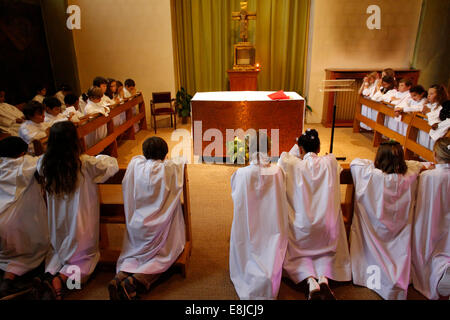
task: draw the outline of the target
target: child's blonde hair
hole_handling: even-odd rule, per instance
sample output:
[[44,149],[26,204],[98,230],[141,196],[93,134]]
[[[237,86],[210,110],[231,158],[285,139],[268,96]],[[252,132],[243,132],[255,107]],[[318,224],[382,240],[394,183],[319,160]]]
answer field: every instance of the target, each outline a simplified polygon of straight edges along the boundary
[[101,99],[103,96],[103,92],[101,88],[99,87],[94,86],[90,88],[87,93],[88,98],[91,100]]
[[435,144],[433,149],[435,153],[437,158],[446,163],[450,163],[450,137],[444,137],[439,139],[438,139]]

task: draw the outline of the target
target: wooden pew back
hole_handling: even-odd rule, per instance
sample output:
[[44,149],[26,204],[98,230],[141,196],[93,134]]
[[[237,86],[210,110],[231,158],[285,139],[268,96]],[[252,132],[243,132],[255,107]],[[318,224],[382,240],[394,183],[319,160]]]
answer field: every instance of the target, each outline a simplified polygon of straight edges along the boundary
[[[99,114],[90,116],[86,116],[81,119],[79,123],[75,123],[83,152],[89,155],[94,156],[102,152],[114,157],[118,157],[118,146],[117,142],[120,137],[129,140],[135,140],[134,124],[138,122],[140,130],[147,130],[147,126],[145,110],[145,103],[142,93],[123,103],[111,106],[111,111],[108,117]],[[106,124],[108,135],[92,147],[86,148],[85,137]],[[45,151],[46,147],[47,137],[39,141],[33,141],[35,148],[35,155],[42,155]],[[124,112],[126,115],[126,121],[121,126],[115,127],[112,119]],[[133,109],[137,104],[139,111],[133,116]]]
[[[379,145],[383,136],[393,139],[400,143],[404,147],[405,159],[414,159],[416,154],[417,155],[428,161],[434,161],[433,152],[417,143],[417,138],[419,130],[428,133],[431,129],[426,120],[426,116],[418,112],[409,114],[402,114],[402,122],[408,126],[406,136],[404,136],[384,126],[386,116],[395,117],[393,106],[378,102],[373,101],[360,96],[358,106],[356,109],[354,124],[354,133],[359,132],[360,128],[359,124],[361,122],[372,128],[374,131],[374,137],[373,144],[375,147]],[[363,104],[369,108],[378,111],[377,120],[374,121],[366,117],[361,114],[361,108]],[[446,135],[450,137],[450,130]]]

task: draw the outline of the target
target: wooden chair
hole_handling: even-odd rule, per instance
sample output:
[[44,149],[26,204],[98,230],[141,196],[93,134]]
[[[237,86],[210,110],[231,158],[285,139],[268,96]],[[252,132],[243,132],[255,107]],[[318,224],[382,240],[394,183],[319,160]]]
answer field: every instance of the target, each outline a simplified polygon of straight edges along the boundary
[[[176,118],[175,99],[171,98],[171,92],[153,92],[152,95],[152,100],[150,101],[151,109],[151,116],[153,119],[155,134],[157,133],[156,120],[156,116],[166,115],[170,115],[171,123],[171,127],[175,127],[173,128],[176,129]],[[157,108],[156,104],[169,104],[169,106]],[[172,118],[173,115],[173,120]]]
[[[100,262],[105,265],[115,265],[121,252],[121,248],[114,248],[110,246],[107,230],[107,224],[120,224],[125,225],[126,222],[124,213],[122,187],[122,181],[126,171],[126,167],[121,167],[118,173],[103,184],[99,184],[100,206],[100,251],[101,255]],[[181,274],[185,279],[187,269],[190,259],[192,247],[191,218],[190,211],[189,183],[187,165],[184,166],[184,179],[182,205],[186,231],[186,243],[183,251],[173,265],[181,268]]]

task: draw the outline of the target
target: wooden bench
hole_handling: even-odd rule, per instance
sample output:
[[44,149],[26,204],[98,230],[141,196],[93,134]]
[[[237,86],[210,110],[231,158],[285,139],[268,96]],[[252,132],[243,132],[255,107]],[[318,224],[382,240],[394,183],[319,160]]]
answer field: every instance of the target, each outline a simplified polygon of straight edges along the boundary
[[[428,161],[434,161],[433,152],[417,143],[417,138],[419,130],[429,133],[431,129],[426,120],[426,116],[419,112],[413,113],[404,113],[402,116],[402,122],[407,125],[407,132],[405,136],[402,135],[397,132],[390,129],[385,126],[385,122],[386,116],[395,117],[394,110],[394,106],[387,104],[373,101],[362,96],[360,96],[356,110],[355,118],[353,126],[353,130],[355,133],[360,132],[360,123],[362,122],[374,130],[373,146],[377,147],[381,142],[383,136],[393,139],[398,142],[404,147],[405,159],[417,159],[416,155]],[[369,108],[378,111],[377,119],[374,121],[361,114],[361,109],[362,105],[365,105]],[[450,130],[446,136],[450,136]]]
[[[140,130],[147,130],[147,126],[144,99],[141,93],[133,97],[121,104],[117,104],[110,106],[111,110],[110,114],[106,117],[100,114],[85,116],[81,118],[79,123],[75,123],[80,142],[82,148],[82,152],[92,156],[95,156],[103,152],[104,153],[114,157],[118,157],[118,141],[120,138],[130,140],[135,140],[134,124],[139,123]],[[85,137],[106,124],[107,126],[107,136],[90,148],[86,148]],[[34,149],[37,156],[42,155],[46,149],[47,137],[43,139],[33,141]],[[124,112],[126,115],[126,121],[119,126],[115,127],[112,119]],[[139,112],[133,116],[133,108],[138,104]]]
[[[103,184],[99,184],[100,212],[100,250],[101,254],[100,263],[111,265],[115,265],[121,252],[121,248],[112,248],[108,237],[107,224],[121,224],[125,225],[126,221],[124,212],[122,188],[122,181],[126,171],[126,167],[121,167],[118,173]],[[192,247],[191,219],[190,210],[189,182],[187,164],[184,167],[184,178],[183,189],[182,206],[186,230],[186,242],[184,250],[180,255],[174,265],[181,268],[182,277],[186,277],[187,268],[189,264]]]

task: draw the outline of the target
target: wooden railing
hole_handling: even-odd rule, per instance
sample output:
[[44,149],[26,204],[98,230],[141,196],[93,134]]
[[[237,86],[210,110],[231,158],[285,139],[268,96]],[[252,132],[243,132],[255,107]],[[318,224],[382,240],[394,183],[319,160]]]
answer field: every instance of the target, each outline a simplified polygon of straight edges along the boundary
[[[419,130],[429,133],[431,129],[426,119],[426,116],[419,112],[413,113],[404,113],[402,116],[402,122],[407,125],[407,131],[405,136],[404,136],[397,132],[390,129],[385,126],[385,121],[386,115],[393,118],[395,117],[394,106],[387,104],[373,101],[360,96],[356,111],[353,129],[355,133],[360,132],[360,123],[362,122],[374,130],[373,146],[377,147],[381,142],[383,136],[393,139],[398,142],[403,146],[405,154],[405,159],[413,159],[417,155],[428,161],[434,161],[433,152],[430,150],[417,143],[417,138]],[[364,105],[371,109],[378,111],[378,113],[376,121],[368,118],[361,114],[361,106]],[[450,136],[450,132],[448,132],[446,136]]]
[[[125,221],[124,206],[122,188],[122,181],[126,171],[126,167],[120,167],[119,172],[114,176],[104,183],[99,185],[100,205],[100,251],[101,255],[100,262],[109,265],[116,263],[121,252],[121,248],[115,248],[110,245],[107,229],[107,224],[120,224],[125,225]],[[180,255],[174,265],[180,267],[182,272],[183,277],[186,277],[186,273],[190,258],[192,247],[191,218],[190,207],[189,181],[187,165],[184,165],[184,177],[182,201],[182,206],[186,230],[186,242],[184,250]]]
[[[131,140],[135,139],[134,123],[139,123],[140,130],[147,130],[147,125],[145,111],[145,105],[143,95],[139,93],[139,95],[129,100],[122,104],[109,106],[111,110],[108,117],[101,115],[96,115],[88,120],[82,119],[78,127],[78,135],[84,152],[89,155],[96,155],[103,151],[108,154],[114,157],[118,157],[117,146],[117,141],[120,135],[124,139]],[[107,136],[93,146],[87,148],[84,138],[91,133],[106,124],[107,126]],[[124,112],[126,115],[126,122],[117,127],[114,127],[113,118]],[[139,106],[139,110],[137,114],[133,116],[133,108],[137,105]]]
[[[138,122],[140,130],[147,130],[147,126],[145,110],[145,102],[142,94],[141,93],[123,103],[109,106],[111,110],[107,117],[100,114],[91,115],[81,118],[79,123],[75,123],[83,152],[89,155],[95,156],[102,152],[114,157],[118,157],[117,142],[119,137],[128,140],[135,140],[134,124]],[[105,124],[107,125],[107,136],[91,147],[87,148],[85,138],[89,134],[94,132]],[[41,155],[46,149],[47,137],[38,141],[33,141],[36,155]],[[127,114],[125,122],[119,126],[115,127],[113,122],[113,118],[123,113]],[[138,104],[138,111],[134,116],[133,109]]]

